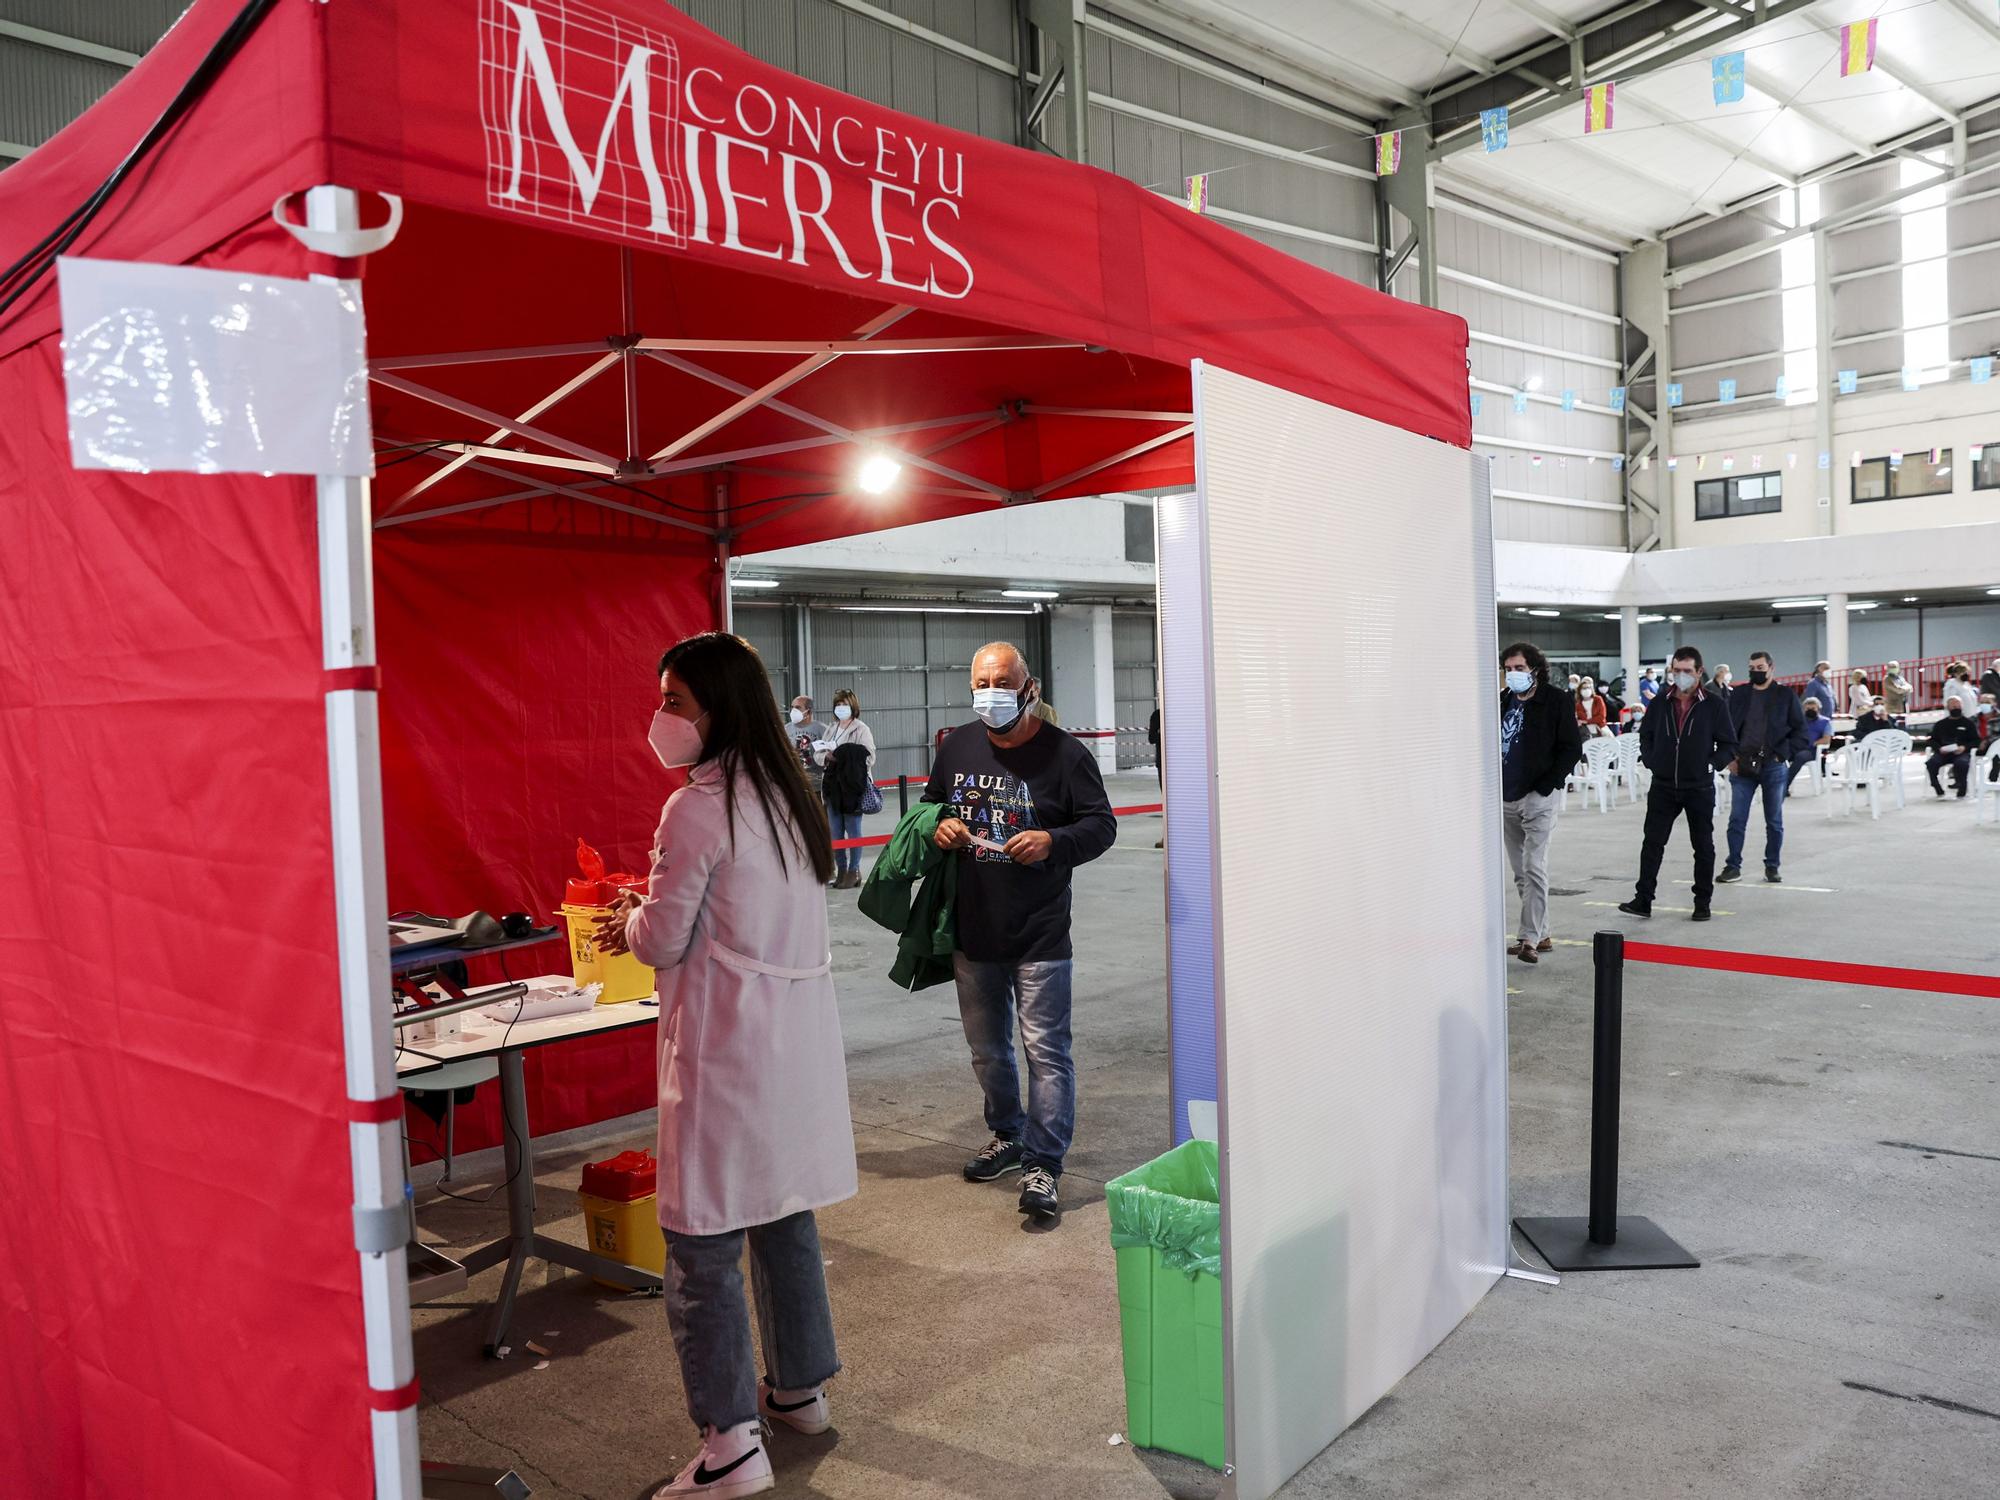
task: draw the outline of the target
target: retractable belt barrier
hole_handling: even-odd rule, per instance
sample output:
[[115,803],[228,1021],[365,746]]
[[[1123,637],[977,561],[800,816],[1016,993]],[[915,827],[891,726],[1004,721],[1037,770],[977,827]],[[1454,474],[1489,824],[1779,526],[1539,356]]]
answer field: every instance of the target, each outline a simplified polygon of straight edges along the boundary
[[1617,1213],[1617,1172],[1624,963],[1630,962],[2000,1000],[2000,976],[1926,970],[1626,941],[1621,932],[1599,931],[1592,941],[1595,976],[1589,1217],[1519,1218],[1514,1224],[1556,1271],[1692,1268],[1700,1263],[1649,1219]]
[[[854,839],[836,840],[830,846],[835,849],[861,848],[885,845],[890,842],[892,835],[885,834]],[[1160,813],[1164,812],[1164,805],[1155,803],[1112,808],[1114,817],[1122,817]]]

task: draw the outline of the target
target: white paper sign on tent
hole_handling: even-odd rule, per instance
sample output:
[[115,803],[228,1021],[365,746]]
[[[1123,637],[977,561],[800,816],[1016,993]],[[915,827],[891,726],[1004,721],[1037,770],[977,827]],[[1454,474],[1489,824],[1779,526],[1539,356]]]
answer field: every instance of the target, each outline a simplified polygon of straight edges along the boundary
[[240,272],[64,257],[59,269],[68,424],[75,467],[150,472],[370,475],[373,468],[363,321],[358,284],[252,276]]

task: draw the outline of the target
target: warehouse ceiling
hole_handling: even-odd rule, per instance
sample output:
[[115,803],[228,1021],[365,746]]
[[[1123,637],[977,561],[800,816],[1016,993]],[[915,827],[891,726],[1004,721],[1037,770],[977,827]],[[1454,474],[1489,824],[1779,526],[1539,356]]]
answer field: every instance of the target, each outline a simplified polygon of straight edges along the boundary
[[[1608,6],[1601,0],[1101,0],[1104,7],[1369,118],[1403,123],[1406,168],[1423,142],[1446,185],[1464,185],[1626,240],[1649,237],[1859,159],[1921,149],[1948,163],[1954,127],[2000,105],[2000,13],[1990,0],[1656,0]],[[1841,27],[1874,17],[1878,24],[1873,68],[1842,77]],[[1612,129],[1586,134],[1584,104],[1575,91],[1577,53],[1583,84],[1614,81]],[[1741,102],[1716,103],[1711,61],[1731,51],[1745,54]],[[1509,107],[1509,144],[1495,153],[1483,150],[1478,112],[1500,104]]]

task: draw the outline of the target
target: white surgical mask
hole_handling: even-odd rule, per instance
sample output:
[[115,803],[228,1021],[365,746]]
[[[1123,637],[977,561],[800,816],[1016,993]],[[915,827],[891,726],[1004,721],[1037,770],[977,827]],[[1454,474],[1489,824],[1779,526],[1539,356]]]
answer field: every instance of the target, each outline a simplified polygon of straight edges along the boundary
[[1534,683],[1533,673],[1525,670],[1513,670],[1505,673],[1505,682],[1509,690],[1517,694],[1525,694],[1531,689]]
[[1594,695],[1594,687],[1590,684],[1582,684],[1579,689],[1580,695],[1587,699]]
[[798,724],[803,722],[805,717],[805,711],[795,706],[789,710],[789,719],[792,724]]
[[989,728],[1004,733],[1017,723],[1022,713],[1022,695],[1011,689],[1003,688],[986,688],[973,690],[973,705],[976,714]]
[[1678,672],[1673,675],[1673,681],[1676,688],[1682,691],[1689,691],[1695,686],[1696,680],[1695,674],[1688,672]]
[[839,720],[844,721],[850,718],[852,714],[851,706],[844,704],[837,704],[834,709],[835,717]]
[[655,712],[648,734],[648,741],[663,767],[671,770],[691,765],[699,758],[705,745],[697,727],[699,720],[691,721],[662,709]]

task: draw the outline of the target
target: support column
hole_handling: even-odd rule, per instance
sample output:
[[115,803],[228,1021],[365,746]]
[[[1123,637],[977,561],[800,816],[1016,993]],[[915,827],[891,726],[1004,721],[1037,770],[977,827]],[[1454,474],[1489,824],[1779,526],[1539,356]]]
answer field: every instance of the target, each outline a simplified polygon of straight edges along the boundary
[[1639,607],[1625,604],[1621,609],[1620,624],[1620,652],[1625,681],[1623,698],[1628,705],[1636,705],[1638,701],[1638,688],[1640,669],[1640,642]]
[[[1117,712],[1113,612],[1109,605],[1097,605],[1090,608],[1090,634],[1092,644],[1094,724],[1114,729],[1117,725]],[[1093,742],[1101,773],[1108,776],[1117,770],[1117,738],[1109,737]]]
[[[1832,289],[1828,231],[1821,229],[1814,233],[1816,350],[1815,355],[1815,376],[1818,392],[1814,464],[1817,531],[1829,535],[1836,530],[1833,491],[1835,471],[1831,456],[1834,450],[1834,405],[1838,395],[1833,332]],[[1819,467],[1821,453],[1828,456],[1826,468]]]
[[[1063,84],[1066,155],[1079,162],[1089,161],[1089,116],[1085,0],[1025,0],[1025,12],[1032,29],[1040,32],[1044,44],[1041,50],[1042,90],[1023,99],[1023,132],[1031,133],[1041,111],[1050,103],[1046,93],[1059,70]],[[1024,58],[1023,79],[1030,60]]]
[[1435,240],[1435,192],[1428,144],[1431,133],[1427,111],[1407,110],[1392,117],[1389,128],[1409,131],[1404,167],[1398,172],[1378,180],[1384,203],[1396,212],[1379,214],[1380,228],[1392,235],[1396,214],[1408,223],[1407,238],[1399,247],[1385,237],[1378,248],[1381,259],[1380,279],[1386,290],[1393,290],[1394,272],[1413,254],[1418,266],[1418,301],[1429,308],[1438,306],[1438,258]]
[[[1638,420],[1638,428],[1627,422],[1628,443],[1624,479],[1629,549],[1635,552],[1673,545],[1673,477],[1666,464],[1673,453],[1673,415],[1666,388],[1673,378],[1664,244],[1645,244],[1620,258],[1620,309],[1624,320],[1621,379],[1625,382],[1627,415]],[[1636,394],[1643,384],[1651,387],[1651,404],[1637,401]]]
[[1837,696],[1837,708],[1844,706],[1845,700],[1844,676],[1851,669],[1849,637],[1848,594],[1843,592],[1827,594],[1826,617],[1826,645],[1825,658],[1831,665]]

